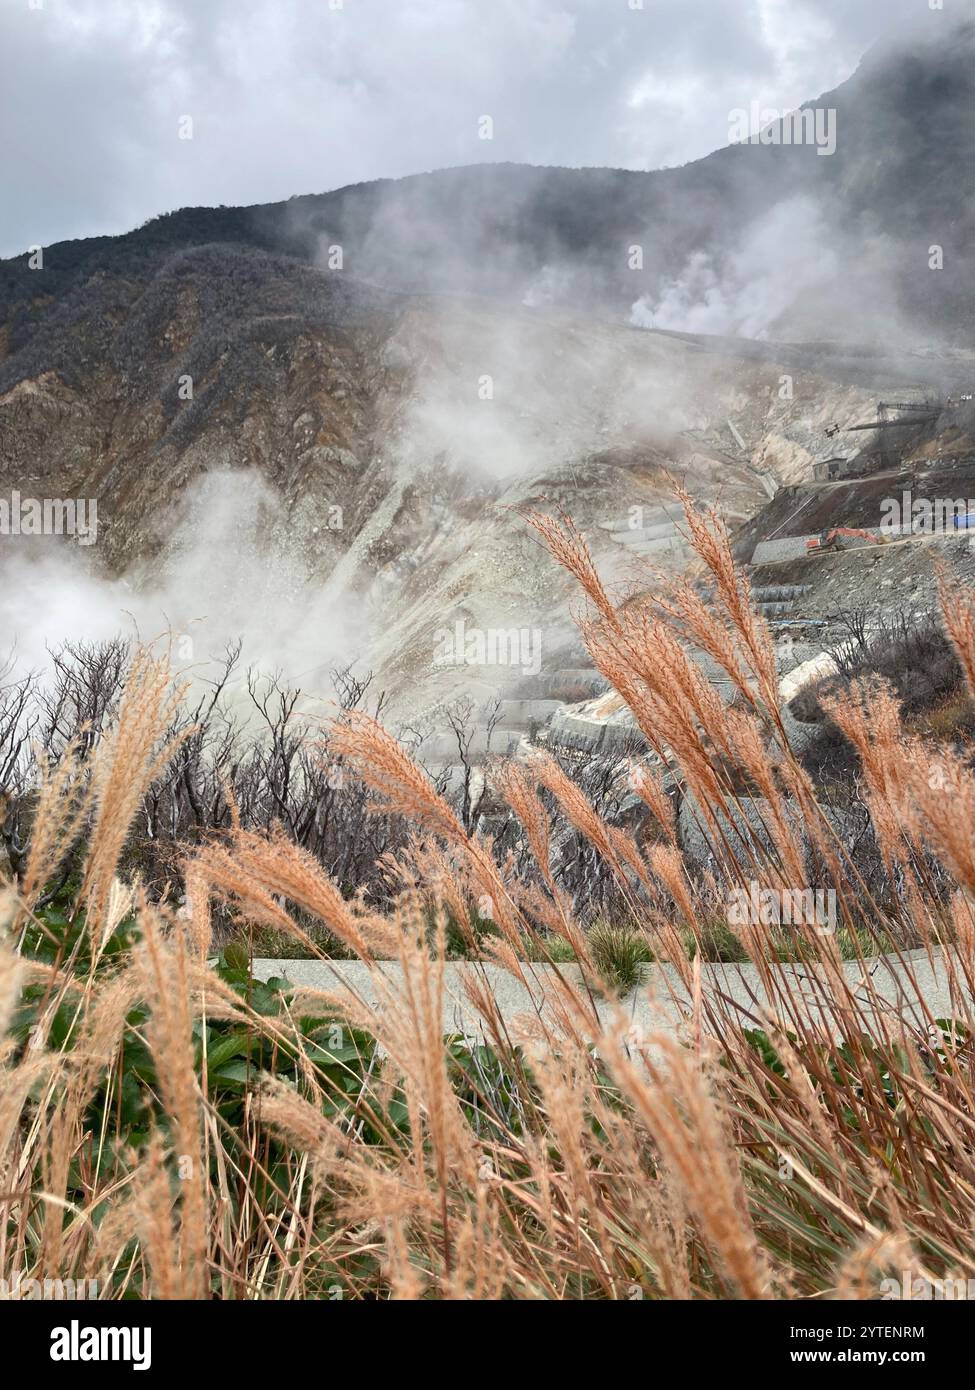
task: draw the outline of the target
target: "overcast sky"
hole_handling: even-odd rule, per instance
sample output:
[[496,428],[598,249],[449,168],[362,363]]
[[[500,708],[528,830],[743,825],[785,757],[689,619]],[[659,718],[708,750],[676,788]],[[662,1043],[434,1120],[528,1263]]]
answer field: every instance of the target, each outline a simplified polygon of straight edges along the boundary
[[[849,77],[865,49],[903,22],[945,23],[926,0],[641,0],[567,0],[0,0],[0,256],[66,238],[123,231],[158,213],[182,206],[267,202],[365,180],[484,160],[649,168],[684,163],[728,142],[729,111],[753,101],[785,111]],[[478,139],[478,120],[488,114],[494,121],[494,140]],[[184,116],[193,117],[193,139],[178,138]],[[944,0],[946,13],[963,2]]]

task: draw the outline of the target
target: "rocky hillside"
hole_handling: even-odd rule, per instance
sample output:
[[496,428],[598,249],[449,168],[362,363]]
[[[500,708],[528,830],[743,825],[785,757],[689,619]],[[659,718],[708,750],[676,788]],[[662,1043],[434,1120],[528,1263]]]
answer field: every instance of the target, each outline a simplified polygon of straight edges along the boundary
[[[445,299],[391,293],[248,247],[211,246],[164,255],[141,278],[101,271],[53,304],[26,344],[0,367],[0,462],[4,486],[29,496],[98,498],[100,533],[89,559],[103,574],[122,578],[134,592],[161,588],[159,608],[180,629],[205,618],[206,652],[230,638],[243,594],[250,609],[299,598],[289,620],[306,634],[286,663],[312,672],[338,651],[377,666],[393,689],[447,691],[468,681],[470,671],[432,671],[434,633],[461,618],[475,627],[540,627],[554,646],[553,614],[564,606],[564,590],[518,518],[523,507],[564,505],[586,526],[607,573],[627,583],[641,559],[610,530],[616,523],[640,530],[641,515],[669,501],[673,476],[738,522],[766,501],[771,478],[800,478],[823,446],[825,424],[862,418],[873,399],[867,386],[829,377],[828,359],[798,377],[794,399],[780,399],[781,362],[713,349],[701,341],[460,297]],[[352,606],[353,633],[333,633]]]
[[[483,166],[248,209],[191,209],[171,214],[125,236],[49,246],[38,270],[23,257],[0,264],[0,478],[3,493],[98,499],[99,541],[89,554],[61,546],[108,588],[102,627],[133,607],[140,624],[196,633],[195,660],[246,630],[250,655],[321,685],[328,666],[347,659],[375,668],[402,709],[419,716],[471,684],[471,669],[436,661],[438,634],[455,625],[542,633],[546,670],[574,669],[563,582],[527,536],[520,510],[564,505],[586,529],[605,574],[621,584],[650,582],[647,565],[681,562],[666,507],[674,476],[737,524],[755,514],[778,484],[800,484],[831,447],[826,428],[870,419],[879,393],[920,382],[948,391],[969,381],[970,359],[961,351],[894,356],[867,346],[789,345],[637,328],[630,321],[634,303],[652,304],[697,252],[707,257],[728,304],[746,306],[751,285],[738,252],[758,220],[784,205],[862,247],[853,290],[835,253],[829,294],[786,267],[800,293],[764,306],[780,322],[814,322],[817,338],[869,336],[870,319],[849,310],[867,297],[893,315],[952,339],[963,329],[972,300],[957,292],[969,253],[967,181],[971,80],[967,30],[954,48],[874,55],[844,89],[823,100],[839,110],[838,152],[754,146],[726,149],[692,167],[653,174]],[[0,618],[19,627],[66,621],[58,606],[46,611],[47,575],[26,615],[8,576]],[[936,233],[956,248],[944,276],[907,272]],[[485,695],[524,673],[480,668],[475,686]],[[63,635],[84,635],[94,590]],[[627,268],[626,246],[645,245],[644,270]],[[775,256],[755,266],[756,283],[775,280]],[[842,322],[832,317],[832,295],[847,300]]]

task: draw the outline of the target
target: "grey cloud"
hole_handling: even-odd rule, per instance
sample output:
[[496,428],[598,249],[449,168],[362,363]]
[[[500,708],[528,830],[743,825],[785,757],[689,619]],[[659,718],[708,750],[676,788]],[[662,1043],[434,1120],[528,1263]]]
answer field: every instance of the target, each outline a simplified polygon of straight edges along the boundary
[[[34,243],[119,231],[176,206],[265,202],[364,180],[480,161],[653,168],[697,158],[727,142],[728,112],[755,99],[780,107],[794,105],[838,84],[852,71],[865,47],[909,18],[934,26],[946,16],[909,0],[754,0],[645,1],[641,11],[620,0],[344,0],[337,9],[323,0],[56,0],[9,0],[0,14],[0,120],[4,133],[0,170],[0,254],[13,254]],[[495,120],[494,140],[479,140],[476,120],[486,114]],[[194,140],[178,140],[179,117],[194,118]]]

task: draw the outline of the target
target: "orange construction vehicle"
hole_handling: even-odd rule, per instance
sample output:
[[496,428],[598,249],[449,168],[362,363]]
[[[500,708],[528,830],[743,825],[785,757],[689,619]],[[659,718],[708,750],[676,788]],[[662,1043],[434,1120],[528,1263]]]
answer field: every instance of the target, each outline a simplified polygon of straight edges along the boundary
[[872,544],[883,544],[883,538],[868,530],[864,529],[844,527],[834,527],[823,532],[821,536],[811,538],[806,545],[807,552],[835,551],[844,548],[843,541],[849,538],[856,538]]

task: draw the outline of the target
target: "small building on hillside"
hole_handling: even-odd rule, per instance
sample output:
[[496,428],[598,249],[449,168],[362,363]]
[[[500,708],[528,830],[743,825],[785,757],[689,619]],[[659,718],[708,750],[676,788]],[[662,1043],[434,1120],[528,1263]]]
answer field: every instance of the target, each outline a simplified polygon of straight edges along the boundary
[[815,462],[813,466],[813,480],[819,482],[824,482],[842,479],[848,473],[851,459],[846,456],[835,456]]

